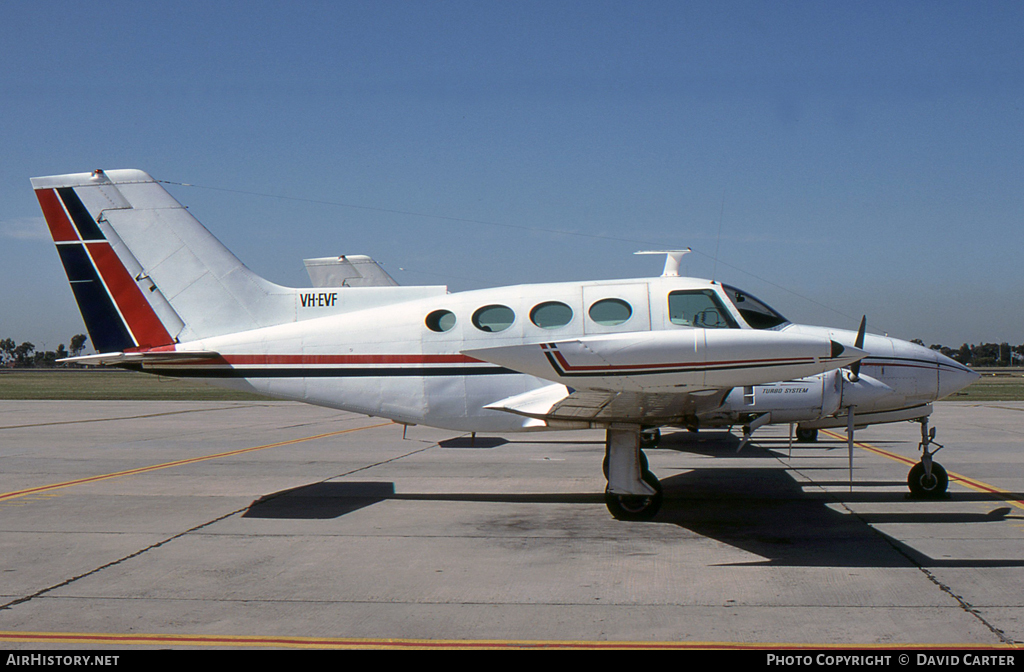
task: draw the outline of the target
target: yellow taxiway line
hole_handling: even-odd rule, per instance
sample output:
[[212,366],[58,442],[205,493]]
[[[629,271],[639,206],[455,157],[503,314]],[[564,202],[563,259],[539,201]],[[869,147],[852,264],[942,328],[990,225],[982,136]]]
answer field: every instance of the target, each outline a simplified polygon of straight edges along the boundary
[[[844,644],[699,641],[682,642],[662,641],[604,641],[488,640],[365,638],[274,636],[240,636],[177,634],[41,632],[0,631],[0,642],[9,643],[66,644],[85,646],[229,647],[252,648],[264,647],[306,649],[394,649],[420,650],[433,649],[539,649],[590,650],[761,650],[913,650],[917,649],[998,650],[1018,650],[1021,645],[964,643],[936,645],[932,644]],[[385,426],[394,423],[389,422],[321,434],[194,458],[1,494],[0,501],[67,487],[230,456]],[[1006,494],[1003,490],[957,474],[949,473],[949,479],[974,489],[995,495]],[[854,442],[861,449],[912,466],[915,461],[863,442]],[[845,436],[824,430],[831,438],[845,441]],[[1013,505],[1024,509],[1024,501],[1010,501]]]
[[[1024,500],[1018,500],[1007,498],[1010,492],[966,476],[952,472],[947,471],[949,481],[958,483],[974,490],[988,494],[1017,508],[1024,510]],[[888,451],[867,443],[854,440],[854,445],[870,452],[912,467],[918,460],[905,457]],[[846,442],[847,436],[827,430],[820,430],[831,438]]]
[[49,492],[55,490],[122,477],[211,460],[230,457],[261,450],[295,444],[370,429],[382,427],[395,424],[389,421],[384,423],[347,429],[241,449],[206,456],[191,458],[111,473],[93,476],[57,483],[34,487],[0,494],[0,502],[10,501],[17,498]]
[[55,643],[100,646],[229,647],[257,648],[262,647],[312,649],[566,649],[615,650],[630,649],[715,650],[899,650],[944,648],[962,650],[1018,650],[1021,646],[1012,644],[979,644],[975,643],[953,644],[833,644],[690,641],[601,641],[487,640],[365,638],[244,636],[153,634],[31,632],[0,631],[0,643]]

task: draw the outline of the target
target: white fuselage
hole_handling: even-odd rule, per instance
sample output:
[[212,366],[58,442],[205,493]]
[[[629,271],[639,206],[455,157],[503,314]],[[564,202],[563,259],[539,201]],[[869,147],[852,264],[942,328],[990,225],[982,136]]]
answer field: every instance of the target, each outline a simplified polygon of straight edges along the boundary
[[[194,341],[177,346],[177,350],[216,351],[222,355],[219,360],[199,363],[146,365],[147,372],[193,377],[234,388],[416,424],[423,424],[465,431],[515,431],[546,428],[512,413],[484,408],[497,401],[557,383],[613,392],[634,386],[637,390],[692,392],[797,378],[831,369],[820,350],[833,340],[852,346],[848,333],[793,325],[770,331],[751,329],[718,284],[690,278],[664,277],[645,279],[523,285],[447,294]],[[698,328],[670,311],[668,294],[687,290],[715,295],[721,315],[703,313],[699,319],[733,328]],[[522,373],[543,359],[540,346],[557,342],[567,351],[575,346],[576,361],[594,363],[585,376],[561,378],[541,365],[535,376]],[[638,360],[676,366],[671,372],[642,370]],[[554,302],[564,307],[553,321],[538,314]],[[705,413],[715,410],[722,398],[709,396]],[[627,346],[603,352],[594,349],[620,341]],[[900,396],[900,401],[933,394],[934,390]],[[903,341],[883,339],[890,351]],[[512,351],[516,366],[503,366]],[[611,366],[618,375],[606,376],[600,372]],[[614,314],[616,309],[629,310],[626,319]],[[815,357],[797,357],[813,348]],[[730,365],[711,368],[709,362]]]
[[[473,431],[498,431],[597,426],[638,436],[639,427],[778,422],[829,422],[853,408],[858,418],[886,412],[928,413],[922,406],[967,384],[975,374],[938,354],[895,339],[869,336],[862,350],[852,333],[794,325],[769,307],[735,287],[676,275],[682,251],[667,252],[665,274],[659,278],[522,285],[450,294],[441,286],[399,287],[384,273],[365,275],[355,267],[367,258],[312,260],[335,268],[332,282],[363,278],[360,287],[285,288],[254,274],[145,171],[128,169],[31,178],[32,184],[97,354],[71,359],[85,364],[112,364],[172,376],[192,377],[259,393],[418,424]],[[869,355],[855,382],[835,371]]]

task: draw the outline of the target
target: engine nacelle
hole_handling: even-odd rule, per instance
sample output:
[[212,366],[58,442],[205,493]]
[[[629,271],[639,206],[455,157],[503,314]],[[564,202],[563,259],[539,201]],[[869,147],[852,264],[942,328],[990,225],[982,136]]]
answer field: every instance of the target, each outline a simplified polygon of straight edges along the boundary
[[775,423],[799,422],[806,423],[831,417],[847,406],[856,406],[856,413],[880,410],[884,408],[898,408],[905,400],[887,385],[863,373],[856,379],[846,370],[836,370],[821,374],[790,381],[735,388],[726,397],[722,406],[701,419],[701,425],[743,424],[751,418],[770,413],[770,422]]
[[905,396],[896,392],[893,388],[873,377],[862,374],[856,377],[852,376],[847,371],[837,372],[837,377],[841,379],[841,407],[854,406],[856,413],[897,408],[905,405],[907,401]]
[[838,370],[790,381],[734,388],[726,397],[721,407],[700,420],[702,425],[709,426],[728,424],[741,424],[751,417],[770,413],[772,423],[801,422],[813,420],[832,415],[839,410],[842,398],[843,378]]

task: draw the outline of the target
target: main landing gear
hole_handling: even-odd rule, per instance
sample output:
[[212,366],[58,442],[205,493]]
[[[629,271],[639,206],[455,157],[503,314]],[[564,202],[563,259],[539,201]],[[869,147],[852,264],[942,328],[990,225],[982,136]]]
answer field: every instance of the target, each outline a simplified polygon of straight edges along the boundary
[[[935,433],[935,428],[928,430],[928,417],[920,419],[922,438],[918,448],[922,451],[922,459],[910,471],[908,475],[908,485],[912,496],[922,498],[938,498],[945,495],[948,485],[948,476],[944,468],[933,460],[933,454],[944,447],[934,441]],[[928,448],[932,445],[939,446],[933,451]]]
[[[652,519],[657,513],[662,503],[662,489],[659,480],[648,468],[647,458],[641,450],[642,440],[641,427],[634,425],[613,425],[606,430],[606,453],[604,461],[604,472],[608,480],[605,495],[606,504],[611,514],[617,519],[639,521]],[[645,440],[642,445],[649,446],[656,445],[656,441]]]
[[818,438],[818,429],[803,428],[798,425],[796,429],[796,441],[802,443],[808,443],[817,442]]

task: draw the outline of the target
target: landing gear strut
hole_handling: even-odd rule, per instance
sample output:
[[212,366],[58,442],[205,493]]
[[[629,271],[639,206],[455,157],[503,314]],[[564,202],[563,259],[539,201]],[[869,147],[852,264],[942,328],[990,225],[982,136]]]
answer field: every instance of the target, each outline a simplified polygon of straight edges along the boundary
[[650,520],[657,514],[662,502],[662,490],[659,480],[648,468],[646,457],[640,449],[641,441],[640,427],[631,425],[613,425],[606,430],[606,441],[605,472],[608,482],[605,493],[606,504],[613,517],[622,520]]
[[[910,471],[908,475],[908,483],[912,496],[922,498],[938,498],[945,495],[948,485],[948,476],[944,468],[938,463],[933,461],[933,455],[945,446],[934,441],[935,429],[928,430],[928,420],[926,416],[920,420],[922,438],[918,448],[922,451],[922,459]],[[928,448],[932,445],[939,446],[933,451]]]

